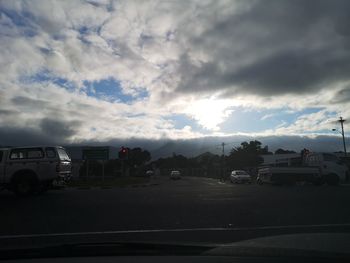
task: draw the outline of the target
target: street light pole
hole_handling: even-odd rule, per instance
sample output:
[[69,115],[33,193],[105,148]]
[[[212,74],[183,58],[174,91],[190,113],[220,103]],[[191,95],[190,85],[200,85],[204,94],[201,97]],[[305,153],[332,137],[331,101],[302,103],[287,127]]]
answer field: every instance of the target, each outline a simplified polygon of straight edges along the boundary
[[347,156],[346,145],[345,140],[344,129],[343,124],[346,120],[341,117],[339,117],[341,118],[337,121],[340,122],[342,131],[341,131],[343,142],[344,152],[346,158]]

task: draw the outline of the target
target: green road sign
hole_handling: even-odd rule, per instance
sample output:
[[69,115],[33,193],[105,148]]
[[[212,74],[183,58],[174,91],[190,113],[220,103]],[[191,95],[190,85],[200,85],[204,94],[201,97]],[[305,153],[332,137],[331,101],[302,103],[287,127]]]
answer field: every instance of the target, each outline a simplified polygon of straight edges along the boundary
[[107,147],[91,147],[83,149],[83,159],[86,160],[108,160],[109,158],[109,148]]

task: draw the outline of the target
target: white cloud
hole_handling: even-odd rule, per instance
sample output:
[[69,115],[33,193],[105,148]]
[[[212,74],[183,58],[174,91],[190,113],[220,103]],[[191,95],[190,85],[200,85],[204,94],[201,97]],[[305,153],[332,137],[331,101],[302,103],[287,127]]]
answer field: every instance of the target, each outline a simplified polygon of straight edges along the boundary
[[318,134],[316,133],[324,130],[330,132],[334,125],[329,120],[333,119],[334,120],[336,119],[337,115],[332,112],[330,112],[326,109],[317,112],[303,115],[297,118],[297,120],[292,124],[279,127],[275,130],[275,134],[304,134],[313,133]]
[[267,114],[262,117],[261,116],[261,120],[266,120],[275,116],[277,114],[272,114],[274,113],[270,114]]
[[44,119],[72,123],[70,129],[74,129],[74,133],[67,138],[68,142],[76,142],[89,140],[100,141],[110,140],[116,138],[116,133],[118,138],[128,138],[132,137],[143,138],[152,138],[156,139],[165,138],[190,138],[202,136],[200,134],[192,131],[190,127],[186,126],[181,129],[175,129],[171,121],[163,119],[161,115],[154,112],[145,110],[143,102],[138,102],[134,105],[130,105],[119,103],[112,103],[95,99],[78,92],[71,92],[50,83],[44,84],[36,84],[19,88],[15,85],[11,86],[11,90],[2,97],[4,103],[1,108],[5,108],[9,111],[13,111],[12,115],[6,113],[0,121],[1,127],[9,127],[30,128],[36,130],[42,129],[41,122]]

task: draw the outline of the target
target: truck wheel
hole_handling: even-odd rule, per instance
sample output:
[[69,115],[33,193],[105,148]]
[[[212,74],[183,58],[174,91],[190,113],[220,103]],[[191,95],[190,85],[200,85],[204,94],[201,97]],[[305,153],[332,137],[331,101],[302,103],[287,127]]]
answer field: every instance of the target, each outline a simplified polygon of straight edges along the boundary
[[16,195],[19,196],[27,196],[33,193],[35,189],[36,184],[34,179],[30,176],[28,176],[24,175],[26,176],[21,176],[15,180],[13,189]]
[[37,193],[40,194],[47,192],[51,187],[52,189],[52,182],[50,181],[51,182],[46,182],[38,186]]
[[330,174],[326,176],[326,183],[329,185],[338,185],[339,183],[339,177],[335,174]]
[[318,186],[323,185],[325,183],[325,179],[322,175],[322,177],[319,177],[313,180],[315,181],[311,182],[314,184],[312,185]]
[[296,179],[294,177],[290,176],[286,177],[286,179],[285,184],[290,186],[294,186],[296,183]]

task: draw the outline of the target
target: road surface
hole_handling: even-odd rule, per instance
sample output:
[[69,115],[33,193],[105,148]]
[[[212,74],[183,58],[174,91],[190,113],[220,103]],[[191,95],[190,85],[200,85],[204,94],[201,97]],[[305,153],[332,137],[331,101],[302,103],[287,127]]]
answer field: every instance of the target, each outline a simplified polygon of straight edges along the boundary
[[219,228],[280,226],[332,224],[350,224],[350,185],[332,186],[316,186],[310,185],[298,186],[240,185],[218,182],[217,180],[205,178],[184,178],[177,181],[172,181],[167,178],[153,179],[154,184],[143,187],[132,187],[105,189],[78,189],[70,188],[48,192],[48,193],[23,199],[15,197],[12,193],[4,191],[0,193],[0,236],[8,235],[84,232],[130,230],[166,229]]

